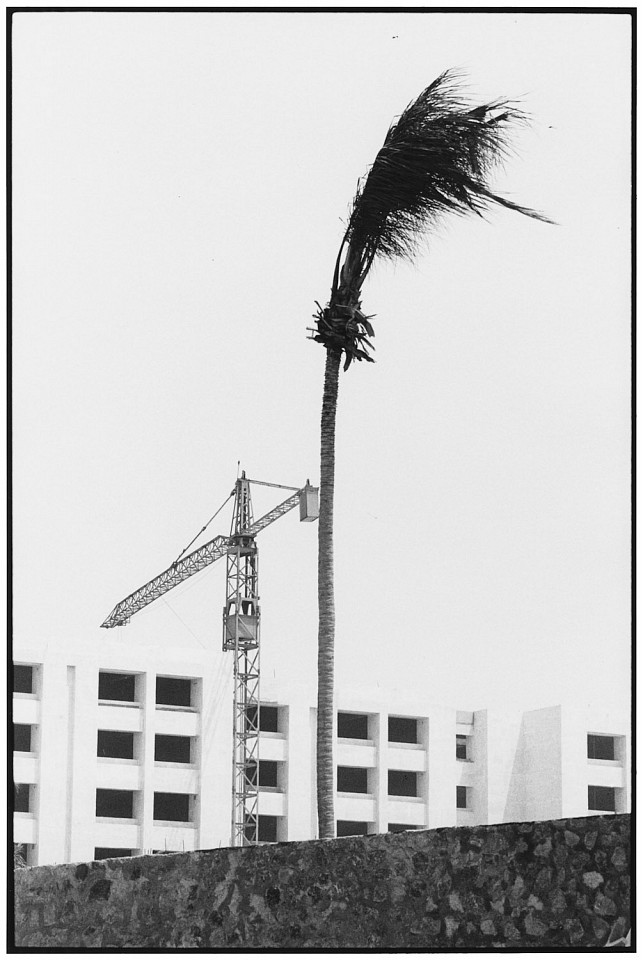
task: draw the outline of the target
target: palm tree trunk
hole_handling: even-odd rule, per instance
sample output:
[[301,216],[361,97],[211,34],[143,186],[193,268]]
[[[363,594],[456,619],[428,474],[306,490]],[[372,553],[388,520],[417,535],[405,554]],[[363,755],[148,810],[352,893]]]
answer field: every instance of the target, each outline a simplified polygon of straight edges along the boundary
[[319,836],[323,839],[335,837],[333,736],[334,724],[334,646],[335,624],[333,554],[333,529],[335,430],[341,349],[327,347],[321,421],[321,442],[318,571],[318,595],[319,617],[318,648],[317,754],[316,762],[317,776],[317,801]]

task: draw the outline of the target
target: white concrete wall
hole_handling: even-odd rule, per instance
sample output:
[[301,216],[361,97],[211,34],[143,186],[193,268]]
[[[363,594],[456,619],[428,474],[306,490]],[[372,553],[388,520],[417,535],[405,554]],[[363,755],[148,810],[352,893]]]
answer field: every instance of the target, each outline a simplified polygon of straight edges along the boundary
[[[366,821],[370,832],[387,832],[389,823],[403,823],[412,826],[427,826],[429,798],[428,759],[430,724],[426,714],[426,703],[411,702],[407,699],[394,706],[356,689],[344,688],[337,697],[337,712],[362,713],[369,717],[369,740],[338,739],[336,750],[336,764],[367,768],[369,772],[369,798],[338,796],[336,802],[336,819]],[[407,798],[388,796],[388,770],[408,771],[418,773],[418,798]],[[399,744],[388,741],[389,716],[409,717],[418,720],[418,744]]]
[[[81,808],[83,803],[82,787],[78,800],[74,804],[68,781],[74,770],[73,746],[74,740],[69,712],[73,694],[68,686],[67,664],[50,659],[42,663],[40,670],[40,751],[39,760],[40,772],[36,810],[38,825],[37,835],[39,863],[58,863],[73,859],[73,853],[69,845],[69,829],[73,823],[74,807]],[[35,656],[32,662],[39,662]]]
[[[476,736],[480,739],[481,729],[476,730],[472,714],[470,723],[459,720],[457,711],[454,744],[454,750],[457,735],[467,737],[467,759],[456,758],[456,786],[466,787],[467,809],[456,808],[456,824],[461,825],[473,825],[479,822],[485,822],[481,817],[481,810],[486,808],[486,785],[481,784],[480,771],[480,765],[475,747]],[[483,757],[484,751],[480,751]]]
[[[33,758],[17,754],[16,780],[28,772],[37,779],[35,810],[32,816],[16,814],[15,842],[38,842],[38,863],[92,860],[95,846],[113,846],[145,851],[153,849],[190,849],[229,845],[231,812],[232,684],[208,665],[207,658],[151,654],[149,650],[135,651],[114,642],[83,651],[69,650],[68,664],[57,649],[44,645],[21,649],[17,662],[40,664],[40,690],[36,697],[15,694],[14,722],[38,722],[38,756]],[[158,707],[155,703],[155,682],[156,674],[194,678],[208,690],[208,700],[192,709]],[[196,822],[188,824],[155,822],[153,816],[154,791],[186,793],[198,798],[193,808]],[[98,702],[98,673],[102,670],[139,674],[136,705]],[[190,765],[154,763],[154,740],[156,732],[192,736],[197,747]],[[95,817],[96,788],[137,790],[134,820]],[[136,761],[97,758],[97,729],[132,731],[139,736]]]
[[[525,788],[525,819],[555,819],[563,816],[562,788],[563,779],[562,730],[562,710],[560,706],[529,711],[524,714],[522,727],[523,773]],[[565,774],[569,777],[569,771],[565,768]]]
[[[625,812],[631,809],[630,712],[625,706],[619,713],[588,707],[581,709],[563,711],[561,737],[564,775],[563,782],[562,803],[564,816],[582,816],[588,814],[588,784],[616,787],[617,812]],[[587,733],[617,737],[617,758],[613,761],[589,760],[587,754]]]
[[[85,659],[67,667],[70,697],[70,753],[68,769],[68,801],[70,813],[67,860],[74,861],[93,859],[95,846],[100,845],[94,841],[96,806],[96,793],[98,694],[98,665]],[[117,845],[129,848],[130,844],[119,844]]]
[[475,759],[475,768],[473,774],[474,805],[473,812],[475,823],[496,823],[526,820],[524,808],[523,769],[521,757],[518,751],[521,726],[521,716],[495,710],[476,710],[474,714],[473,735],[473,752]]
[[561,816],[562,764],[560,738],[560,706],[518,715],[495,711],[475,711],[474,732],[475,753],[480,759],[478,774],[480,805],[476,810],[476,823],[512,822]]
[[456,824],[456,796],[457,770],[455,751],[456,719],[456,709],[437,706],[428,710],[428,742],[427,746],[428,776],[428,796],[427,827],[434,828]]
[[[231,841],[232,795],[233,700],[232,655],[216,652],[216,656],[207,657],[202,676],[202,697],[196,761],[199,772],[201,796],[198,811],[199,844],[201,848],[206,849],[229,846]],[[170,713],[158,718],[159,725],[169,722]]]
[[[15,841],[37,845],[37,863],[92,860],[95,846],[130,848],[137,851],[199,849],[230,845],[231,832],[232,698],[232,659],[218,651],[137,649],[111,639],[62,654],[59,645],[22,645],[16,662],[41,664],[39,686],[35,695],[14,695],[14,722],[38,725],[32,755],[15,754],[15,781],[33,784],[36,800],[32,814],[14,814]],[[557,706],[516,715],[484,710],[468,714],[396,693],[388,699],[384,692],[339,688],[336,698],[336,710],[369,715],[369,740],[338,740],[335,763],[369,770],[368,793],[336,796],[336,819],[365,821],[373,833],[387,831],[389,823],[434,827],[587,814],[587,787],[590,783],[618,788],[619,810],[629,810],[629,718],[594,710],[568,712]],[[280,733],[260,736],[260,758],[280,763],[279,788],[259,790],[259,814],[278,817],[278,839],[305,839],[317,836],[315,777],[315,690],[294,684],[284,687],[262,680],[261,701],[279,706],[284,727]],[[195,678],[200,698],[190,709],[155,705],[156,675]],[[98,702],[98,675],[101,670],[139,674],[136,704]],[[95,818],[96,787],[134,790],[137,803],[132,820]],[[154,791],[185,793],[193,797],[193,823],[156,822],[153,815]],[[113,760],[95,756],[98,729],[130,731],[136,734],[136,760]],[[195,748],[190,765],[154,762],[156,732],[192,736]],[[587,759],[587,732],[618,736],[619,757],[614,762]],[[388,742],[388,715],[417,718],[420,743],[398,744]],[[389,797],[388,770],[405,770],[418,774],[418,797]],[[455,759],[456,732],[470,737],[471,760]],[[469,809],[456,809],[456,784],[469,787]]]
[[[40,743],[42,735],[41,675],[39,675],[34,693],[13,693],[13,722],[32,725],[32,751],[28,754],[13,754],[13,778],[15,783],[29,784],[32,795],[32,810],[28,813],[13,813],[13,837],[15,843],[26,845],[24,849],[29,865],[36,863],[41,843],[39,835],[39,814],[41,810],[47,810],[47,796],[43,797],[41,781]],[[32,664],[37,661],[37,649],[26,648],[14,659],[18,663]],[[56,784],[51,782],[51,765],[46,766],[46,784],[55,791]],[[49,703],[47,713],[49,717],[53,704]],[[29,851],[36,852],[33,860]],[[62,801],[64,807],[64,795]]]
[[284,818],[280,826],[280,839],[302,840],[316,836],[316,817],[311,812],[315,796],[315,786],[314,741],[313,736],[315,712],[307,691],[295,683],[285,691],[266,680],[261,687],[261,702],[278,706],[283,732],[261,734],[259,744],[260,759],[275,760],[283,763],[282,778],[285,790],[280,813],[273,812],[274,801],[260,793],[259,802],[259,815],[278,815]]

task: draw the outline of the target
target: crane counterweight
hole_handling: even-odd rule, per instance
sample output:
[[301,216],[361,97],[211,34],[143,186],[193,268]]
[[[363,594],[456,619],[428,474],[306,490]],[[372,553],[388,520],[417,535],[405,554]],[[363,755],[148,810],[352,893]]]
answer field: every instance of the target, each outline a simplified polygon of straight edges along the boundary
[[318,519],[319,513],[319,507],[318,488],[314,488],[307,482],[306,486],[299,491],[299,501],[300,521],[310,522]]

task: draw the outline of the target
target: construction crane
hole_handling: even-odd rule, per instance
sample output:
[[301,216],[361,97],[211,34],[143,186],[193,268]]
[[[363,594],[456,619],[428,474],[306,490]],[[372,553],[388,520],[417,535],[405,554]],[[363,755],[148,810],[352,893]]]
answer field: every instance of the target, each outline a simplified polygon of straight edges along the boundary
[[[307,481],[304,487],[298,488],[248,479],[242,471],[229,498],[235,496],[230,535],[216,537],[182,558],[117,604],[100,627],[111,628],[127,624],[133,615],[187,579],[222,557],[227,556],[226,598],[223,610],[223,650],[234,652],[232,817],[232,846],[245,846],[259,843],[258,794],[260,704],[260,610],[259,603],[257,534],[299,504],[301,521],[312,521],[318,518],[318,490]],[[289,497],[254,522],[250,488],[250,483],[293,491]]]

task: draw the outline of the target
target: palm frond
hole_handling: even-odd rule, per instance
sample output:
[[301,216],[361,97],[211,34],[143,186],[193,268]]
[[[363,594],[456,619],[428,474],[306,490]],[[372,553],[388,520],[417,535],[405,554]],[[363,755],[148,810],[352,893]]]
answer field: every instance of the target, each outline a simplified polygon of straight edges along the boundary
[[473,107],[463,99],[455,73],[446,70],[413,101],[390,128],[370,170],[359,183],[334,268],[330,300],[326,308],[319,305],[310,337],[328,348],[345,352],[345,369],[354,360],[370,360],[374,332],[370,319],[361,310],[361,287],[376,258],[413,258],[423,232],[447,213],[482,215],[493,203],[551,224],[546,216],[492,192],[488,183],[491,171],[509,155],[511,130],[528,118],[512,101],[499,100]]
[[[412,258],[423,231],[446,213],[480,214],[492,204],[499,204],[527,216],[550,222],[544,215],[493,193],[487,183],[490,172],[508,155],[511,128],[526,121],[525,115],[509,101],[496,101],[473,108],[464,101],[458,90],[458,80],[452,72],[446,71],[421,93],[406,109],[389,130],[384,143],[367,175],[359,184],[340,253],[349,245],[341,272],[342,302],[357,297],[365,277],[376,258]],[[333,285],[333,296],[337,293],[339,269],[338,262]]]

